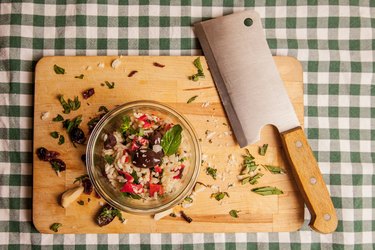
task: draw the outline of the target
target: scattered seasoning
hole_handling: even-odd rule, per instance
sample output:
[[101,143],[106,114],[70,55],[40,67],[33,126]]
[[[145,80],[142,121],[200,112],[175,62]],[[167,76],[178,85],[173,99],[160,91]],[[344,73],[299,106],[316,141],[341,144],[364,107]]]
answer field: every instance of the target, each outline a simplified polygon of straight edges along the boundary
[[91,89],[88,89],[83,92],[82,91],[82,95],[83,99],[87,99],[93,95],[95,94],[94,88],[89,88]]
[[189,223],[191,223],[193,221],[191,217],[187,216],[183,211],[179,212],[181,213],[181,217],[187,221]]
[[56,74],[65,74],[65,69],[61,67],[59,67],[59,66],[55,64],[54,66],[54,70]]
[[223,122],[222,125],[227,126],[228,126],[227,123]]
[[52,121],[57,122],[63,121],[65,119],[59,114],[54,118],[53,117]]
[[59,136],[59,133],[56,131],[54,131],[50,133],[51,137],[55,138],[56,140]]
[[202,142],[202,140],[203,139],[199,138],[199,142]]
[[78,98],[78,96],[75,96],[74,100],[68,99],[68,102],[66,102],[63,96],[64,95],[59,95],[58,98],[64,110],[63,109],[63,113],[68,114],[73,110],[78,110],[80,108],[81,104]]
[[78,75],[80,76],[75,76],[75,78],[79,79],[83,79],[84,77],[84,75],[82,74]]
[[166,66],[157,62],[154,62],[153,64],[154,66],[162,68]]
[[230,216],[232,216],[234,218],[238,218],[239,217],[238,214],[240,211],[238,210],[230,210],[229,212]]
[[170,213],[169,216],[174,218],[177,217],[175,213]]
[[[110,83],[109,81],[105,81],[105,85],[109,88],[107,89],[113,89],[115,85],[115,83],[114,82]],[[104,86],[103,84],[102,86]]]
[[197,57],[193,62],[194,65],[197,69],[197,73],[191,76],[191,80],[196,81],[200,80],[198,79],[200,78],[204,78],[205,76],[203,72],[203,68],[200,61],[200,57]]
[[268,165],[263,165],[265,168],[266,169],[272,173],[273,174],[283,174],[287,172],[282,168],[276,166]]
[[199,95],[194,95],[196,96],[193,96],[190,98],[189,99],[187,102],[188,104],[194,101],[198,96]]
[[263,186],[265,187],[259,187],[251,189],[251,191],[258,194],[263,196],[272,195],[276,195],[283,194],[283,191],[275,187],[267,186]]
[[207,167],[206,170],[206,174],[210,176],[215,180],[216,180],[217,176],[217,169],[211,167]]
[[62,135],[60,135],[59,138],[58,145],[61,145],[65,143],[65,137]]
[[60,223],[54,223],[50,226],[50,230],[55,231],[53,232],[58,232],[58,229],[63,225]]
[[134,70],[132,71],[128,74],[128,77],[132,77],[137,73],[139,72],[135,70]]
[[39,159],[43,161],[49,161],[53,159],[56,159],[60,154],[58,152],[54,151],[50,151],[43,147],[41,147],[37,149],[36,153]]
[[62,172],[66,170],[66,165],[64,161],[60,159],[52,159],[51,158],[50,163],[52,167],[55,171],[58,176],[60,176],[60,172]]
[[260,154],[258,155],[265,156],[268,146],[268,144],[263,144],[263,146],[261,147],[259,147],[258,153]]
[[225,198],[225,196],[230,197],[228,193],[226,192],[215,192],[217,193],[212,193],[211,196],[211,198],[214,198],[218,201],[223,200],[221,199]]
[[107,225],[114,220],[115,216],[116,218],[117,216],[122,223],[126,221],[125,220],[122,216],[121,212],[108,204],[107,204],[103,206],[99,212],[99,213],[96,220],[97,224],[101,227]]
[[246,150],[246,155],[243,155],[244,159],[242,164],[244,168],[242,172],[245,172],[247,170],[248,174],[249,173],[256,170],[258,166],[258,164],[256,164],[255,159],[251,154],[249,150],[248,149],[244,149]]
[[82,206],[84,205],[84,201],[82,200],[80,200],[76,202],[78,203],[78,204]]

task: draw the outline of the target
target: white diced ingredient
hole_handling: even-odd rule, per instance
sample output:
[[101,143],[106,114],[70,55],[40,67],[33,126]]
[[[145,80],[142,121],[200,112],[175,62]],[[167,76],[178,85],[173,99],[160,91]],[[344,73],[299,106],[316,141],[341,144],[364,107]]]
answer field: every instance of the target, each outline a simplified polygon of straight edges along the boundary
[[50,113],[51,112],[45,111],[47,112],[42,112],[41,114],[41,118],[40,116],[41,120],[45,120],[49,117]]
[[114,60],[113,60],[111,65],[113,69],[116,69],[121,63],[120,59],[116,59]]

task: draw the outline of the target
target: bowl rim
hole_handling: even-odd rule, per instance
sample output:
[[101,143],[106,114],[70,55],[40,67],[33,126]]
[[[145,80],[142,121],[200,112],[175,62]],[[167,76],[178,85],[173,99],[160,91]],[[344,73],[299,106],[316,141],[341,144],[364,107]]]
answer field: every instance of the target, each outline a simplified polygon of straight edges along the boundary
[[[137,101],[128,102],[118,106],[111,110],[103,116],[94,128],[90,135],[86,148],[86,167],[88,175],[97,193],[110,205],[122,211],[137,214],[155,214],[172,208],[180,203],[192,190],[196,182],[200,172],[201,160],[201,148],[196,131],[187,118],[173,108],[163,103],[150,100],[139,100]],[[196,153],[194,167],[194,171],[190,179],[185,187],[174,199],[167,203],[159,206],[145,209],[141,209],[125,206],[114,200],[109,197],[95,180],[92,169],[94,168],[94,146],[97,139],[99,139],[100,132],[106,124],[106,121],[114,117],[119,113],[125,110],[130,110],[139,107],[146,107],[153,108],[158,108],[164,111],[171,113],[184,123],[183,126],[188,128],[188,132],[191,136],[194,147],[191,151]]]

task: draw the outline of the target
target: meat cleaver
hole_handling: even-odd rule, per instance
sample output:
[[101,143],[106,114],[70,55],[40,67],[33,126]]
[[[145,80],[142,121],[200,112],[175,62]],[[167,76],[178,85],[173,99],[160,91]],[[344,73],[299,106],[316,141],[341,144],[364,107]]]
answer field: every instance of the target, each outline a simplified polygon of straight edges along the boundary
[[253,9],[205,21],[195,24],[195,33],[199,40],[224,107],[239,145],[243,147],[255,142],[260,139],[260,130],[264,125],[272,124],[278,128],[286,155],[292,167],[293,175],[311,215],[310,227],[321,233],[332,233],[336,229],[338,221],[332,201],[306,137],[301,127],[274,62],[264,35],[259,15]]

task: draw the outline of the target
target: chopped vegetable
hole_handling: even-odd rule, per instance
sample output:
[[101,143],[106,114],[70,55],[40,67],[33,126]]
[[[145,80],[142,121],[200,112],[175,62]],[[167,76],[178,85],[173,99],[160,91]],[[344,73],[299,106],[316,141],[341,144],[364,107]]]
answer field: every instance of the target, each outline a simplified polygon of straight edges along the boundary
[[188,196],[184,198],[184,202],[185,201],[189,203],[193,203],[193,199],[189,196]]
[[196,95],[194,96],[193,96],[190,98],[189,99],[187,102],[188,103],[190,103],[194,101],[198,96]]
[[200,61],[200,57],[197,57],[194,61],[193,63],[194,65],[197,69],[197,73],[191,76],[191,79],[194,81],[198,81],[200,77],[201,78],[204,78],[205,76],[203,72],[203,68]]
[[249,173],[256,170],[258,166],[254,160],[255,159],[251,154],[248,149],[245,149],[247,153],[246,155],[243,155],[244,159],[243,164],[243,168],[244,166],[243,172],[246,171]]
[[266,153],[268,146],[268,144],[263,144],[263,146],[261,147],[259,147],[258,153],[260,154],[258,155],[264,156]]
[[276,166],[268,165],[264,165],[265,168],[273,174],[282,174],[287,172],[282,168]]
[[161,140],[161,145],[166,156],[167,155],[168,156],[176,153],[181,143],[182,137],[181,132],[182,134],[182,127],[178,124],[174,126],[165,133]]
[[115,85],[115,83],[114,82],[110,83],[109,81],[105,81],[105,85],[109,88],[107,89],[113,89]]
[[239,217],[238,214],[240,211],[238,210],[230,210],[229,215],[230,213],[230,217],[231,216],[234,218],[238,218]]
[[65,137],[62,135],[60,135],[59,138],[58,145],[61,145],[65,143]]
[[121,222],[124,222],[125,220],[122,216],[121,212],[108,204],[107,204],[103,206],[99,213],[97,217],[97,224],[101,227],[107,225],[114,220],[115,217],[118,217]]
[[76,202],[78,203],[78,204],[82,206],[84,205],[84,201],[82,200],[80,200]]
[[242,181],[242,185],[246,184],[247,183],[251,183],[249,184],[253,185],[258,183],[258,179],[264,175],[261,173],[257,173],[256,175],[247,177],[248,178],[244,178]]
[[55,64],[54,66],[54,70],[56,74],[65,74],[65,69],[61,67],[59,67],[59,66]]
[[120,128],[122,133],[128,132],[126,131],[129,129],[131,125],[131,118],[128,116],[124,116],[122,119],[122,123]]
[[60,223],[54,223],[50,226],[50,230],[55,231],[53,232],[58,232],[58,229],[63,225]]
[[52,121],[57,122],[64,121],[64,118],[59,114],[54,118],[53,117]]
[[56,131],[54,131],[50,133],[51,137],[55,138],[56,140],[59,136],[59,133]]
[[206,170],[206,174],[211,176],[215,181],[217,177],[217,169],[211,167],[207,167]]
[[81,105],[80,101],[79,100],[77,95],[74,99],[75,100],[68,99],[68,102],[66,102],[63,96],[64,95],[59,95],[58,97],[61,104],[64,110],[63,109],[63,113],[68,114],[73,110],[74,111],[79,109]]
[[184,212],[184,211],[179,212],[181,213],[181,217],[189,223],[191,223],[193,221],[191,217],[187,216]]
[[276,195],[283,194],[283,191],[275,187],[267,186],[263,186],[265,187],[260,187],[251,189],[251,191],[258,194],[263,196],[272,195]]
[[112,165],[115,159],[114,157],[109,155],[105,155],[104,158],[105,161],[110,165]]
[[135,75],[138,71],[135,70],[131,71],[128,75],[128,77],[131,77]]
[[154,62],[153,65],[157,67],[161,67],[162,68],[166,66],[157,62]]
[[90,97],[95,94],[95,92],[94,88],[89,88],[91,89],[88,89],[83,92],[82,91],[82,96],[84,99],[88,99]]
[[78,75],[80,76],[75,76],[75,78],[79,79],[83,79],[84,77],[84,75],[82,74]]
[[142,199],[141,198],[141,196],[137,194],[125,192],[121,193],[126,197],[138,200]]
[[226,192],[215,192],[217,193],[212,193],[211,196],[211,198],[214,198],[218,201],[223,200],[221,199],[225,198],[225,196],[230,197],[228,193]]

